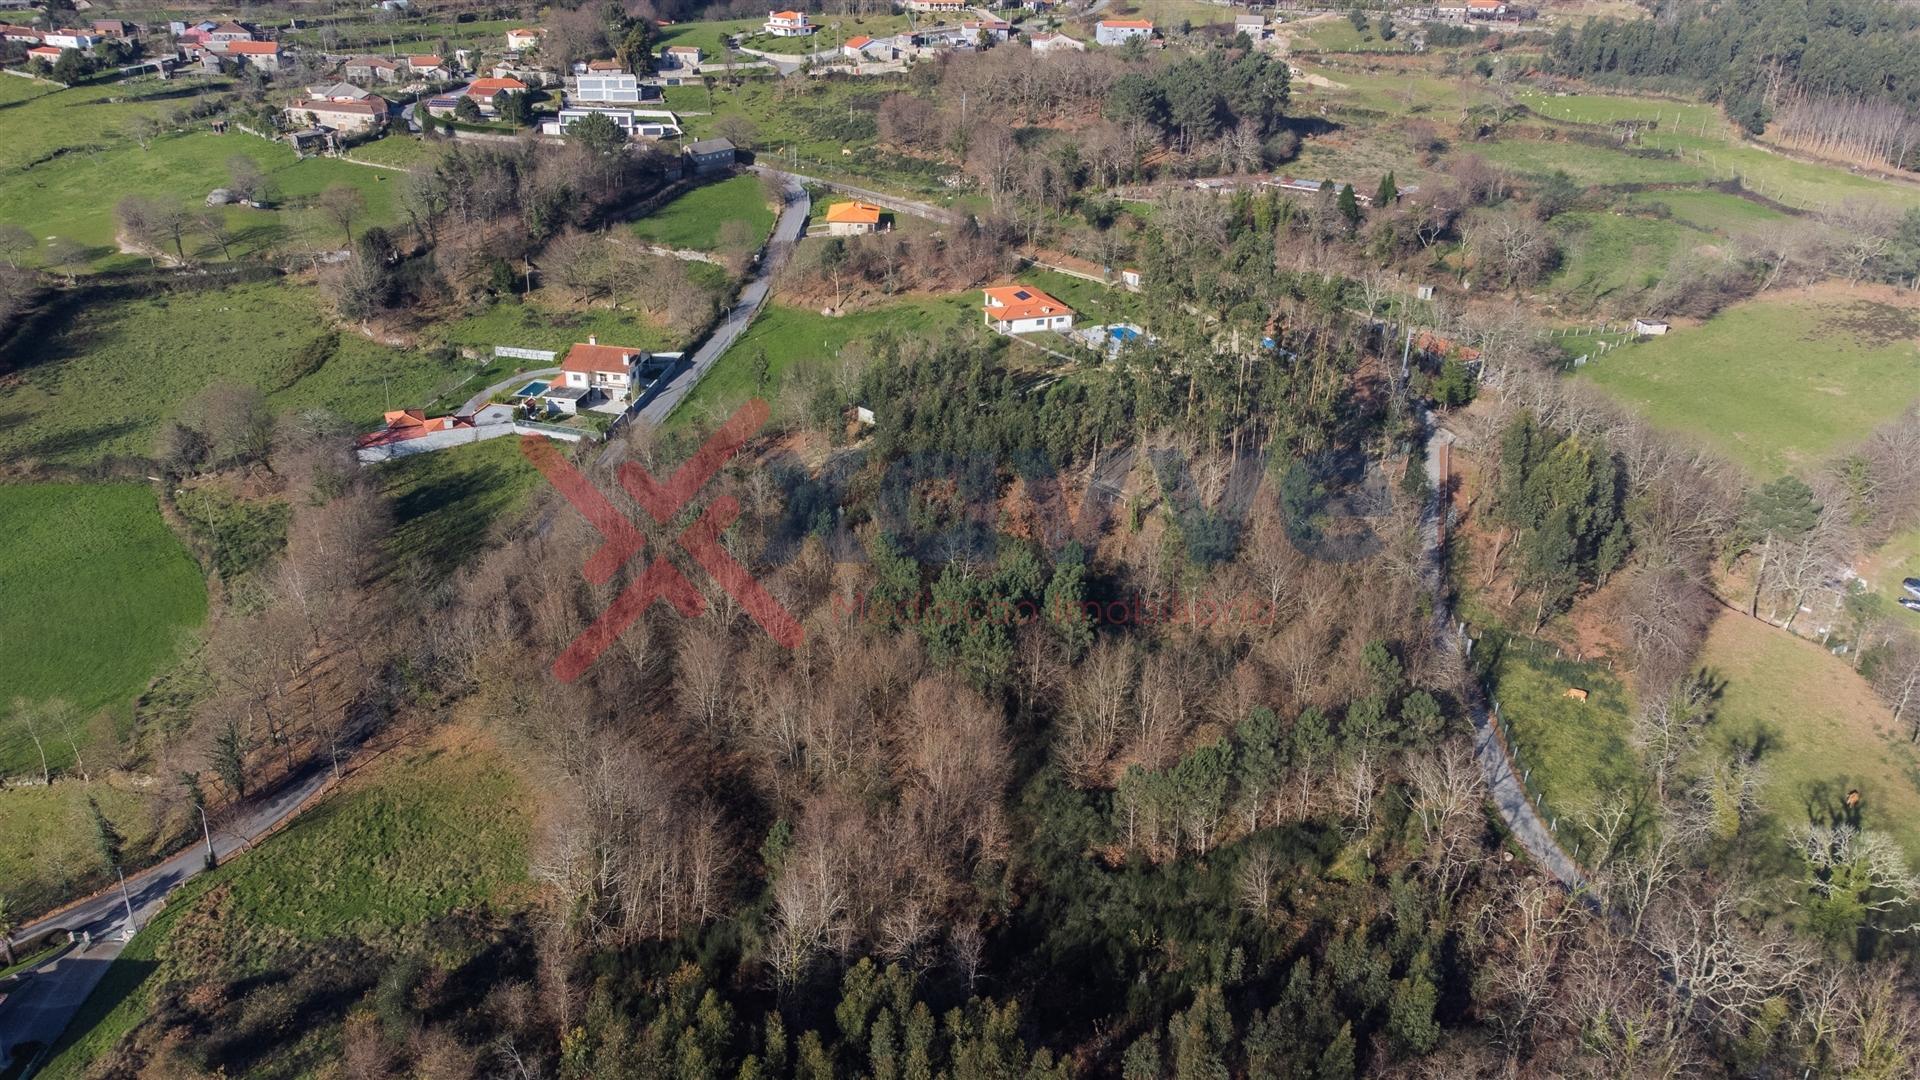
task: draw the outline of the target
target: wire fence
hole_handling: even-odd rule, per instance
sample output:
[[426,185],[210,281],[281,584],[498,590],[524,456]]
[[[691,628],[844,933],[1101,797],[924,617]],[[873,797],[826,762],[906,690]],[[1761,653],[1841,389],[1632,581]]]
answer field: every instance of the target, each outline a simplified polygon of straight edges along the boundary
[[[1542,754],[1534,747],[1525,744],[1505,715],[1502,704],[1496,694],[1496,663],[1484,664],[1479,683],[1487,699],[1494,729],[1512,774],[1519,783],[1524,797],[1540,821],[1545,824],[1554,842],[1584,873],[1586,838],[1575,815],[1554,804],[1547,796],[1542,781],[1533,775]],[[1501,641],[1499,647],[1503,654],[1516,653],[1532,660],[1566,664],[1571,663],[1560,648],[1534,639],[1514,637]],[[1474,645],[1466,624],[1461,622],[1461,633],[1469,639],[1469,656]],[[1562,824],[1569,826],[1566,832],[1559,831]]]

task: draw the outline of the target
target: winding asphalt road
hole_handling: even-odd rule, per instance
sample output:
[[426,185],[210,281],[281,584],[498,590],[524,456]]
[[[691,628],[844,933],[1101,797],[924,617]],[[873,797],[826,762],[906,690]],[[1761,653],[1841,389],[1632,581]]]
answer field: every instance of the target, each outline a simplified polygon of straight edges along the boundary
[[753,276],[745,285],[734,303],[708,337],[683,365],[637,414],[640,421],[656,425],[662,423],[752,322],[770,294],[773,277],[804,233],[810,210],[810,196],[798,177],[781,173],[785,181],[786,201]]
[[[28,942],[50,931],[70,931],[77,937],[90,933],[92,944],[77,946],[27,973],[21,985],[0,1004],[0,1070],[4,1070],[16,1049],[31,1043],[50,1048],[124,947],[130,905],[133,928],[145,926],[160,909],[169,893],[204,870],[205,845],[197,842],[159,864],[127,879],[125,897],[117,886],[23,926],[13,935],[14,941]],[[331,773],[323,762],[309,767],[275,790],[231,815],[213,835],[214,852],[222,861],[274,830],[329,784]]]

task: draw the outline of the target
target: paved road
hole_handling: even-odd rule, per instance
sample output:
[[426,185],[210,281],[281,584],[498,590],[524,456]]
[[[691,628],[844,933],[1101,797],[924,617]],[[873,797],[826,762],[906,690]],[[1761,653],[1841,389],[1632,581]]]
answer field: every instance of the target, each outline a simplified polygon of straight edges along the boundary
[[959,225],[965,218],[962,214],[930,204],[843,183],[810,176],[788,173],[795,180],[801,183],[839,192],[899,212],[949,225]]
[[[1523,782],[1516,776],[1479,685],[1469,676],[1463,680],[1462,693],[1473,719],[1475,751],[1490,797],[1505,824],[1535,861],[1569,889],[1579,892],[1588,884],[1577,863],[1561,849],[1547,823],[1542,820],[1526,797]],[[1433,629],[1440,646],[1452,653],[1460,648],[1460,637],[1454,630],[1454,613],[1445,599],[1443,519],[1448,503],[1447,485],[1453,434],[1432,427],[1430,417],[1423,412],[1422,419],[1430,432],[1426,450],[1426,465],[1430,488],[1434,493],[1421,526],[1429,554],[1427,569],[1430,593],[1438,598]]]
[[[146,925],[172,890],[204,870],[204,844],[196,843],[156,866],[128,878],[126,899],[117,887],[23,926],[14,936],[17,941],[30,940],[51,929],[92,934],[92,947],[72,950],[30,972],[23,985],[0,1006],[0,1070],[17,1047],[32,1042],[51,1047],[124,946],[121,935],[126,928],[129,900],[135,928]],[[297,774],[289,783],[230,817],[212,836],[216,853],[224,861],[295,814],[304,803],[327,785],[331,775],[325,764],[316,764]]]
[[768,297],[773,277],[803,234],[810,211],[810,198],[799,178],[788,175],[786,179],[786,202],[753,278],[746,283],[735,302],[706,340],[672,378],[637,414],[640,421],[656,425],[663,422],[713,365],[748,327]]

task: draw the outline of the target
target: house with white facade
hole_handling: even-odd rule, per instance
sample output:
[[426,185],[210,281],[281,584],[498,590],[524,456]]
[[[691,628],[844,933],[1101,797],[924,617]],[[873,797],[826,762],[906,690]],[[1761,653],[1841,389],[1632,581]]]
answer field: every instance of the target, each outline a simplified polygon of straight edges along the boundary
[[615,346],[600,346],[596,337],[590,336],[588,343],[574,343],[562,363],[558,378],[565,387],[597,391],[611,400],[625,400],[634,388],[637,369],[649,358],[646,350]]
[[590,72],[576,78],[574,90],[570,97],[572,103],[594,105],[624,105],[637,104],[649,96],[640,85],[638,75],[621,72]]
[[778,37],[795,37],[808,36],[817,32],[818,26],[810,22],[806,13],[798,11],[788,10],[769,13],[763,29],[767,34]]
[[1152,20],[1136,19],[1110,19],[1099,21],[1096,25],[1095,42],[1103,46],[1120,46],[1136,38],[1152,38],[1154,27]]
[[1061,51],[1082,52],[1087,48],[1083,43],[1062,33],[1043,32],[1031,34],[1028,39],[1030,48],[1034,53],[1044,54]]
[[1001,333],[1014,334],[1048,331],[1067,331],[1072,328],[1075,312],[1063,302],[1034,287],[1017,283],[1012,285],[983,289],[985,324]]

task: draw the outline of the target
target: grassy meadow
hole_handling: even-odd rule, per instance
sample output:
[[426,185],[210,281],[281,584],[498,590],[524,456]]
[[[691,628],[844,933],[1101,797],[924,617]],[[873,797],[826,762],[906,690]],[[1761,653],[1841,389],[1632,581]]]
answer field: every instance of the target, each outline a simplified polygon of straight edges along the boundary
[[731,221],[746,222],[756,247],[772,230],[776,216],[765,199],[758,176],[746,174],[698,187],[674,199],[651,215],[632,224],[634,234],[645,240],[677,249],[713,251],[722,246],[722,226]]
[[[675,422],[722,416],[750,396],[772,394],[788,380],[810,369],[825,369],[838,362],[851,344],[869,341],[884,333],[924,334],[966,319],[978,319],[974,306],[977,293],[960,297],[919,299],[830,317],[777,302],[770,304],[709,372],[674,413]],[[765,356],[766,380],[762,384],[758,361]]]
[[[1544,645],[1515,638],[1501,654],[1494,678],[1494,694],[1532,788],[1540,794],[1543,813],[1567,823],[1589,820],[1593,810],[1607,795],[1645,783],[1638,759],[1629,742],[1633,704],[1628,689],[1601,665],[1559,659]],[[1570,687],[1589,691],[1585,702],[1565,696]],[[1561,828],[1570,852],[1576,832]]]
[[423,404],[465,373],[456,364],[430,353],[389,348],[353,333],[333,330],[318,286],[284,278],[231,286],[108,301],[78,293],[65,294],[72,302],[55,305],[0,353],[0,370],[12,370],[17,378],[0,410],[0,455],[64,464],[88,464],[111,456],[151,454],[160,427],[209,386],[222,382],[256,385],[276,410],[324,407],[362,429],[376,424],[384,409]]
[[[339,227],[313,205],[318,195],[332,185],[347,184],[360,192],[367,206],[361,224],[391,223],[402,176],[388,169],[376,169],[327,158],[297,159],[289,146],[236,131],[216,135],[200,120],[183,130],[164,133],[143,149],[125,133],[142,118],[161,118],[199,94],[224,87],[224,83],[198,84],[140,80],[62,90],[9,78],[0,89],[0,220],[25,226],[45,243],[57,237],[84,247],[91,267],[105,269],[144,266],[145,258],[118,250],[115,203],[126,195],[176,199],[192,211],[209,211],[223,218],[233,238],[234,257],[271,251],[337,248],[345,243]],[[250,157],[268,178],[274,195],[269,209],[204,207],[207,192],[229,183],[229,158]],[[200,261],[221,261],[227,256],[210,236],[197,232],[184,240],[186,255]],[[102,192],[111,196],[76,198],[78,192]]]
[[1727,684],[1709,733],[1709,753],[1751,752],[1762,770],[1761,802],[1775,829],[1789,830],[1813,821],[1837,820],[1846,791],[1861,791],[1861,826],[1893,832],[1912,857],[1920,857],[1920,751],[1896,727],[1890,712],[1848,663],[1817,644],[1740,615],[1727,613],[1714,624],[1700,663]]
[[1550,288],[1588,306],[1624,300],[1658,284],[1675,255],[1711,238],[1676,221],[1611,213],[1578,212],[1559,215],[1552,224],[1564,251],[1561,267],[1549,282]]
[[[347,781],[346,786],[244,857],[187,884],[126,949],[88,1000],[40,1074],[49,1078],[87,1076],[90,1065],[153,1014],[160,997],[181,983],[220,979],[249,999],[234,1019],[257,1024],[277,1006],[294,1008],[302,1033],[285,1059],[269,1062],[238,1060],[220,1063],[228,1074],[315,1075],[339,1058],[339,1023],[353,1002],[328,993],[294,1005],[281,997],[313,968],[342,983],[373,980],[401,956],[454,967],[471,957],[477,943],[457,931],[441,933],[436,925],[453,917],[487,919],[523,908],[529,899],[526,871],[533,793],[485,738],[450,728],[419,744],[398,749]],[[343,962],[362,969],[345,978],[336,970]]]
[[202,571],[163,521],[154,492],[144,484],[0,484],[0,580],[0,642],[5,642],[6,661],[0,664],[0,776],[39,772],[40,758],[25,727],[10,714],[16,697],[39,703],[59,698],[73,708],[69,726],[41,732],[50,764],[57,768],[72,761],[76,745],[88,745],[87,724],[104,710],[118,730],[130,719],[132,702],[176,653],[179,635],[200,625],[208,609]]
[[184,804],[167,804],[117,779],[98,777],[90,783],[67,779],[50,787],[11,787],[0,793],[0,834],[9,840],[0,846],[0,890],[16,915],[40,912],[110,883],[112,874],[99,857],[87,800],[92,797],[123,835],[129,859],[137,863],[165,854],[182,837],[187,826]]
[[494,526],[511,520],[526,505],[533,490],[541,482],[538,472],[522,457],[518,437],[504,437],[436,452],[413,455],[378,467],[376,474],[385,494],[392,500],[396,527],[388,541],[388,552],[400,561],[416,561],[439,577],[453,572],[488,546]]
[[1694,435],[1762,477],[1810,467],[1895,416],[1920,396],[1920,305],[1887,290],[1833,288],[1769,296],[1733,306],[1702,325],[1677,327],[1672,333],[1609,354],[1581,368],[1582,374],[1662,427]]

